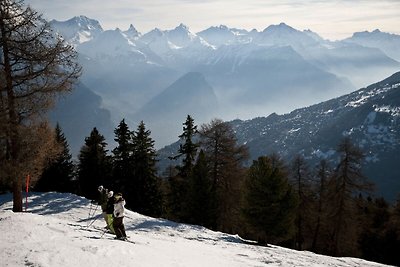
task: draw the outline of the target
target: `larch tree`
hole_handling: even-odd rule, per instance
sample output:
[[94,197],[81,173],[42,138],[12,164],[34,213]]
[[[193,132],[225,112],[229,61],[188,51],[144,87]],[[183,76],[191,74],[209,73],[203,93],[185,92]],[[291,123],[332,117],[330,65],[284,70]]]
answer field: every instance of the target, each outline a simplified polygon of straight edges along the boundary
[[[72,46],[66,45],[64,41],[52,32],[48,23],[33,9],[25,6],[22,0],[1,0],[0,5],[0,123],[0,167],[3,171],[2,175],[12,184],[13,192],[13,211],[22,211],[22,178],[27,172],[44,167],[40,160],[32,161],[28,151],[39,150],[33,145],[38,145],[42,151],[46,149],[47,138],[38,135],[40,131],[38,127],[47,132],[47,137],[52,133],[45,124],[43,116],[53,103],[54,98],[62,93],[70,91],[80,74],[81,69],[77,62],[77,55]],[[42,159],[46,158],[46,153],[42,153],[42,157],[36,159]],[[38,142],[28,142],[34,139]]]
[[214,119],[210,123],[202,125],[200,131],[200,146],[204,152],[210,168],[211,190],[215,195],[216,203],[214,203],[215,210],[214,214],[216,215],[215,221],[216,229],[230,233],[239,231],[240,205],[239,201],[242,183],[245,177],[244,162],[248,157],[248,151],[246,146],[237,144],[237,140],[234,132],[232,128],[229,124],[218,119]]
[[307,231],[308,227],[309,215],[311,207],[311,191],[310,174],[308,166],[303,156],[297,155],[293,160],[291,166],[291,182],[294,186],[294,189],[297,194],[298,201],[296,221],[296,227],[295,248],[301,251],[304,247],[304,244],[306,240]]
[[55,139],[58,146],[60,150],[54,158],[48,160],[47,164],[43,172],[35,186],[35,191],[50,192],[48,191],[67,192],[71,192],[71,193],[75,191],[74,185],[72,180],[74,173],[74,165],[72,161],[72,156],[70,152],[68,143],[66,138],[58,122],[55,129]]
[[332,196],[331,209],[332,207],[331,218],[331,237],[332,241],[331,248],[331,253],[335,256],[344,255],[357,249],[357,241],[358,235],[356,225],[356,196],[360,193],[368,192],[372,190],[372,185],[362,173],[362,164],[364,157],[363,152],[356,146],[352,143],[350,137],[345,137],[338,146],[338,151],[340,155],[340,160],[333,174],[333,178],[330,182],[330,188]]

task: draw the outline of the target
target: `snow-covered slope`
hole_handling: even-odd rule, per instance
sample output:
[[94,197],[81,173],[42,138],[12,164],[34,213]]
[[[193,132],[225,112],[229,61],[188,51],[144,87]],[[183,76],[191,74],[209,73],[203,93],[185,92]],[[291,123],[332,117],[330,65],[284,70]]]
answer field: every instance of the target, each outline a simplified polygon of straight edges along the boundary
[[[104,223],[100,217],[100,209],[92,205],[89,200],[72,194],[45,193],[30,195],[28,212],[20,213],[11,212],[12,204],[10,194],[0,196],[0,226],[2,230],[0,237],[0,256],[2,266],[55,266],[59,267],[68,266],[198,266],[225,266],[229,267],[244,266],[316,266],[324,266],[349,267],[353,266],[376,267],[383,265],[354,258],[336,258],[319,255],[313,253],[296,251],[275,246],[263,247],[247,244],[240,237],[211,231],[199,226],[180,224],[165,220],[146,217],[127,210],[124,222],[128,235],[133,243],[115,240],[111,234],[103,234]],[[87,216],[92,212],[95,216]]]

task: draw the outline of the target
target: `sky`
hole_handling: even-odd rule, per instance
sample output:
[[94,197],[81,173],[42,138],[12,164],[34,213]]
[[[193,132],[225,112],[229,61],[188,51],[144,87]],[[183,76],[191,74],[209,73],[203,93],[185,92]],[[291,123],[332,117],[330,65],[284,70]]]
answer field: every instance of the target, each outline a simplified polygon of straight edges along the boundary
[[181,23],[185,24],[193,32],[198,32],[213,26],[225,25],[229,27],[249,30],[256,29],[261,31],[270,25],[283,22],[299,30],[310,29],[326,39],[332,40],[340,40],[351,36],[354,32],[379,30],[392,33],[400,34],[400,0],[150,0],[115,0],[111,1],[87,0],[25,0],[25,4],[30,4],[33,8],[43,14],[45,18],[49,20],[54,19],[63,21],[75,16],[84,15],[90,18],[98,20],[105,30],[119,28],[126,31],[131,23],[139,32],[145,33],[155,28],[159,28],[163,30],[173,29]]
[[130,266],[151,267],[156,266],[171,267],[182,266],[201,267],[205,266],[232,267],[244,267],[261,266],[276,267],[280,266],[293,267],[305,266],[310,267],[322,267],[326,266],[345,267],[384,267],[384,265],[349,257],[337,258],[320,255],[305,251],[296,251],[276,246],[263,247],[245,244],[239,236],[215,232],[199,226],[180,224],[165,220],[147,217],[131,211],[127,210],[124,219],[124,223],[128,237],[133,243],[113,239],[113,235],[107,233],[103,234],[105,222],[101,218],[101,209],[91,204],[89,200],[72,194],[49,193],[31,194],[28,198],[28,211],[17,213],[12,212],[12,194],[0,195],[0,229],[5,229],[0,236],[0,257],[2,266],[40,266],[44,267],[97,266]]

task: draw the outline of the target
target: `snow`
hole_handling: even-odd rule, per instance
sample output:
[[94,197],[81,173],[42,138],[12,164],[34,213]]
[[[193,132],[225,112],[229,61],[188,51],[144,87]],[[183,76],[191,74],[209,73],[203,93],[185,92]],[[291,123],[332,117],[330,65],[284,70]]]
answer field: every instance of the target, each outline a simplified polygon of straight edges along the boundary
[[[242,266],[336,266],[341,267],[362,266],[366,267],[383,265],[354,258],[337,258],[319,255],[305,251],[301,252],[275,246],[264,247],[247,244],[238,235],[230,235],[219,232],[214,232],[199,226],[180,224],[166,220],[147,217],[127,210],[124,220],[127,234],[134,243],[113,240],[113,236],[107,233],[103,235],[104,222],[100,216],[100,208],[91,205],[89,200],[72,194],[48,193],[37,193],[29,197],[29,203],[28,212],[18,213],[12,213],[12,198],[10,194],[0,195],[0,226],[3,230],[0,239],[0,255],[2,266],[122,266],[227,266],[231,267]],[[88,216],[90,211],[95,211],[95,216]]]

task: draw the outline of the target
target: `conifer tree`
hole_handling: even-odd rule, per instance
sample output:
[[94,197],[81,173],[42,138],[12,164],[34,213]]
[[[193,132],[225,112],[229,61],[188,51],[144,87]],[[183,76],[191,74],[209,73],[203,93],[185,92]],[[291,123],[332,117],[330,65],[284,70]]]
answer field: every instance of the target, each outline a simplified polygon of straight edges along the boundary
[[197,132],[197,127],[194,123],[193,118],[189,115],[187,115],[187,119],[183,125],[183,133],[179,137],[183,142],[183,144],[180,144],[180,147],[178,151],[178,155],[173,158],[175,159],[183,157],[182,166],[178,166],[179,174],[182,177],[187,177],[190,175],[197,152],[198,144],[193,141],[194,137]]
[[331,185],[331,191],[333,195],[331,204],[332,210],[331,226],[332,232],[331,231],[332,242],[331,253],[335,256],[350,255],[357,252],[357,240],[358,236],[357,229],[355,228],[357,220],[356,216],[356,202],[355,197],[360,193],[368,192],[372,189],[372,185],[367,180],[361,171],[362,162],[364,158],[363,152],[351,142],[350,137],[345,137],[338,146],[338,151],[340,154],[340,160],[336,168]]
[[95,127],[90,134],[90,136],[85,138],[85,143],[82,147],[79,155],[78,178],[81,194],[90,199],[95,199],[98,195],[97,186],[102,185],[108,188],[110,184],[111,166],[111,160],[107,153],[106,148],[107,144],[103,135],[101,135]]
[[[22,0],[1,0],[0,5],[0,168],[1,176],[6,178],[8,182],[12,183],[13,193],[13,211],[18,212],[22,211],[22,179],[27,174],[42,168],[43,162],[51,149],[47,146],[49,136],[43,136],[45,122],[43,114],[47,111],[54,102],[55,97],[70,90],[80,74],[80,68],[77,62],[77,55],[72,46],[68,45],[51,30],[49,23],[44,20],[41,15],[30,7],[25,7]],[[33,155],[32,151],[40,150],[46,152],[41,154]],[[46,129],[47,133],[51,132]]]
[[244,185],[243,205],[242,212],[247,222],[251,227],[252,234],[261,244],[282,242],[293,238],[294,234],[294,222],[296,215],[297,200],[296,195],[288,181],[288,176],[282,162],[275,154],[270,157],[264,156],[259,158],[253,162],[250,168],[249,173]]
[[177,156],[170,158],[175,160],[183,157],[181,165],[176,166],[179,173],[169,179],[169,189],[168,200],[172,217],[174,219],[178,221],[187,221],[188,212],[190,213],[191,207],[187,205],[190,197],[188,193],[189,185],[188,180],[192,173],[193,164],[197,153],[198,144],[194,143],[194,136],[197,132],[197,128],[192,117],[188,115],[186,120],[183,124],[183,133],[178,137],[184,142],[180,145]]
[[243,145],[238,145],[235,134],[231,126],[219,119],[215,119],[208,124],[203,124],[200,131],[200,146],[204,151],[206,158],[210,165],[211,190],[215,195],[215,211],[212,213],[216,215],[215,224],[217,229],[228,233],[237,232],[240,228],[239,222],[240,212],[240,208],[239,197],[244,176],[244,172],[243,163],[248,157],[247,147]]
[[215,201],[214,196],[211,191],[211,187],[210,172],[206,158],[204,152],[201,150],[198,157],[193,169],[192,173],[189,178],[188,198],[187,200],[189,209],[187,211],[187,222],[190,223],[200,225],[207,227],[212,227],[212,219],[213,217],[211,205]]
[[55,139],[60,149],[59,153],[58,153],[56,158],[51,160],[43,172],[38,182],[35,187],[35,191],[50,192],[48,191],[67,192],[74,192],[74,185],[72,180],[74,173],[74,165],[72,161],[72,157],[69,150],[69,145],[59,124],[57,123],[55,130]]
[[301,155],[297,155],[294,159],[292,163],[291,176],[291,182],[294,186],[294,190],[297,194],[298,202],[296,220],[296,227],[295,248],[299,250],[303,250],[303,244],[305,243],[307,227],[311,205],[311,186],[310,182],[308,166],[305,160]]
[[133,134],[130,130],[124,119],[123,119],[114,131],[115,135],[115,139],[117,146],[112,150],[113,156],[113,183],[112,187],[114,191],[124,193],[122,194],[126,196],[129,192],[130,188],[134,187],[133,158],[133,142],[132,138]]
[[154,148],[154,141],[150,136],[151,132],[145,128],[145,124],[142,120],[133,136],[133,154],[134,166],[135,184],[127,196],[128,200],[132,199],[134,202],[129,204],[134,210],[143,214],[156,217],[161,215],[162,201],[162,195],[160,191],[160,181],[158,180],[156,168],[156,152]]
[[331,174],[331,171],[328,164],[325,160],[321,160],[317,167],[316,179],[317,181],[315,191],[316,193],[314,217],[315,218],[314,223],[314,233],[312,239],[311,250],[326,253],[328,252],[325,250],[326,244],[327,239],[328,241],[327,233],[329,232],[327,228],[327,205],[329,201],[328,188],[328,180]]

